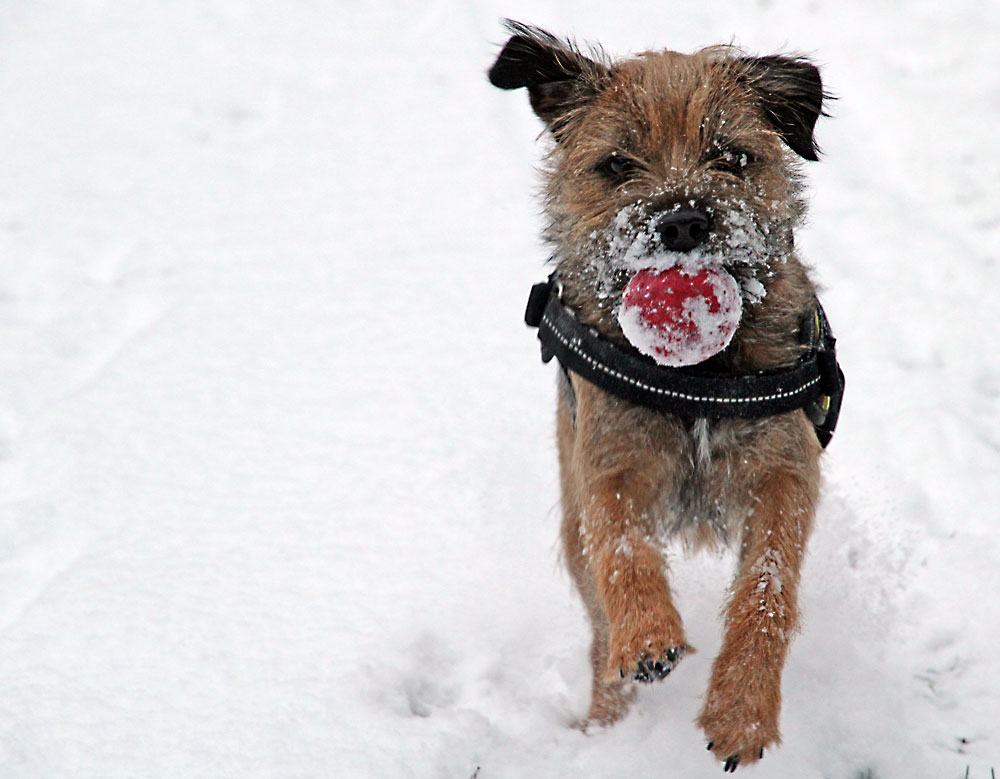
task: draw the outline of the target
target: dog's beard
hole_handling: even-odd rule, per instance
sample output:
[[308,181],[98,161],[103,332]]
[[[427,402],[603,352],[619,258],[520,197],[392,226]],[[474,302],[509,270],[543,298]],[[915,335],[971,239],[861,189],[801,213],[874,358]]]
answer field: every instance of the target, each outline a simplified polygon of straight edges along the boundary
[[640,270],[663,270],[677,266],[693,271],[710,266],[721,267],[733,275],[740,284],[745,301],[751,303],[759,302],[767,292],[759,277],[766,279],[768,266],[783,259],[783,252],[769,246],[770,227],[760,224],[745,200],[711,206],[705,209],[714,225],[704,243],[687,251],[672,251],[664,249],[655,225],[668,211],[648,211],[641,202],[628,205],[617,212],[607,230],[593,232],[590,237],[591,245],[586,253],[591,259],[590,273],[598,298],[606,303],[616,301],[631,277]]

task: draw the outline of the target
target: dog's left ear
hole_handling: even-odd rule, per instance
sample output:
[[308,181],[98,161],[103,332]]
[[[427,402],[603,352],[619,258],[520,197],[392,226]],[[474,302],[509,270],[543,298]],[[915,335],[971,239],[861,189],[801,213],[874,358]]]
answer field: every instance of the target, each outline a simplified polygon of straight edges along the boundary
[[507,19],[506,26],[512,34],[488,73],[489,80],[496,87],[507,90],[527,87],[532,109],[549,127],[557,137],[566,123],[567,114],[586,103],[595,96],[609,71],[608,67],[585,56],[571,43],[562,41],[544,30]]
[[816,161],[818,157],[818,149],[813,136],[814,127],[819,116],[824,113],[823,108],[824,92],[818,67],[803,58],[773,55],[761,57],[740,59],[740,63],[745,69],[745,79],[747,84],[760,100],[765,117],[791,150],[807,160]]

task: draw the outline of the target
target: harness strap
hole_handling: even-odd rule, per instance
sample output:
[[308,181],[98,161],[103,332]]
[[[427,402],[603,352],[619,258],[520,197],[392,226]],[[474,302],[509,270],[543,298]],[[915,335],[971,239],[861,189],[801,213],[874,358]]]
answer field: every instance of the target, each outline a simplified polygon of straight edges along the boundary
[[793,367],[745,374],[713,374],[690,369],[661,366],[634,355],[600,336],[597,331],[580,323],[573,312],[562,303],[554,279],[532,287],[525,316],[526,324],[538,328],[543,363],[556,357],[562,366],[616,396],[638,405],[688,418],[760,418],[803,408],[807,410],[821,444],[825,448],[831,439],[839,413],[844,381],[835,357],[835,342],[824,312],[817,301],[815,339],[807,353]]

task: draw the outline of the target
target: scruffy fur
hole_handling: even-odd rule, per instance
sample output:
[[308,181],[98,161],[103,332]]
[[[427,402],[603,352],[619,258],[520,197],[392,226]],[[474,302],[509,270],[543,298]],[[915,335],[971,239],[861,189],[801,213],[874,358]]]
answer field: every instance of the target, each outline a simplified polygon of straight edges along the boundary
[[[743,286],[743,317],[730,346],[704,364],[716,370],[742,372],[788,366],[801,354],[800,327],[814,305],[815,289],[794,250],[793,231],[804,215],[797,158],[817,159],[812,133],[824,96],[817,68],[804,59],[784,56],[750,57],[731,47],[712,47],[689,55],[663,50],[615,62],[596,49],[585,52],[536,28],[509,22],[511,36],[490,72],[491,83],[504,89],[527,88],[532,106],[554,139],[544,172],[546,229],[565,303],[606,337],[629,349],[614,314],[631,272],[664,249],[656,239],[663,215],[695,206],[710,218],[710,227],[696,250],[717,258]],[[593,624],[593,688],[588,723],[608,725],[623,717],[634,694],[632,682],[666,677],[690,648],[671,597],[661,544],[678,536],[693,546],[727,544],[738,550],[738,567],[725,611],[725,635],[699,719],[711,751],[729,771],[756,761],[779,742],[780,682],[788,644],[798,624],[797,592],[799,572],[817,504],[821,446],[802,410],[762,419],[687,419],[642,408],[612,396],[572,373],[559,395],[557,419],[565,559]]]

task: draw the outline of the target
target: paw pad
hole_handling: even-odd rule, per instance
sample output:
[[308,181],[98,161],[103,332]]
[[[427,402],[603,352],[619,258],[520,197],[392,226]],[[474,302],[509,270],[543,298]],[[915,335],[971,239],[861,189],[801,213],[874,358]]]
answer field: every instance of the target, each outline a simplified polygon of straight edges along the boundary
[[[664,649],[661,655],[656,658],[645,652],[638,660],[636,669],[632,673],[632,681],[647,683],[663,679],[668,675],[683,656],[684,652],[684,647],[670,647]],[[624,669],[620,673],[624,678]]]

